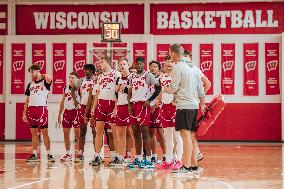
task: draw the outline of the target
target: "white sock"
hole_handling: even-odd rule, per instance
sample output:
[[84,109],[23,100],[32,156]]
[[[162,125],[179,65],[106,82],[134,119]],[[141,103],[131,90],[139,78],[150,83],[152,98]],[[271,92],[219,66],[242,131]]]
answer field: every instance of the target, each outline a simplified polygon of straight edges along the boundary
[[47,150],[47,154],[50,155],[50,150]]
[[81,155],[82,154],[82,150],[79,150],[78,153],[78,155]]
[[149,161],[151,161],[151,157],[150,156],[146,156],[146,160]]
[[37,150],[33,150],[33,154],[37,156]]
[[66,150],[66,154],[70,155],[70,150]]
[[142,155],[137,155],[138,160],[141,161],[142,161]]
[[115,157],[115,151],[110,151],[111,162],[112,161],[113,161]]
[[155,157],[157,160],[157,154],[153,154],[152,157]]
[[173,160],[175,161],[177,158],[177,154],[173,154]]
[[94,157],[96,157],[100,156],[100,154],[95,152],[94,155]]
[[130,157],[131,157],[131,152],[126,152],[126,155]]

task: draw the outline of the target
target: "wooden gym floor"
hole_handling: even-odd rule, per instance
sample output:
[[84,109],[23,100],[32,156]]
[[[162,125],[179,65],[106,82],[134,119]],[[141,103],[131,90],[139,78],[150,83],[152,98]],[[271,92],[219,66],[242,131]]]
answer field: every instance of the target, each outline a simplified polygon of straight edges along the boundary
[[[26,163],[25,159],[30,155],[31,149],[30,143],[0,143],[0,189],[32,188],[33,189],[67,189],[71,188],[80,189],[86,189],[90,188],[101,189],[121,189],[125,188],[146,189],[220,189],[279,189],[283,188],[283,145],[275,143],[200,143],[200,148],[205,158],[198,164],[204,169],[203,174],[199,179],[181,178],[174,178],[169,171],[149,171],[137,170],[133,171],[126,168],[110,168],[103,166],[96,168],[88,165],[89,160],[93,157],[93,148],[91,143],[86,143],[85,164],[60,163],[59,159],[64,153],[64,143],[57,143],[52,143],[52,151],[57,161],[53,164],[48,164],[46,158],[46,153],[44,149],[43,143],[41,143],[41,161],[38,163]],[[109,154],[106,147],[106,156]]]

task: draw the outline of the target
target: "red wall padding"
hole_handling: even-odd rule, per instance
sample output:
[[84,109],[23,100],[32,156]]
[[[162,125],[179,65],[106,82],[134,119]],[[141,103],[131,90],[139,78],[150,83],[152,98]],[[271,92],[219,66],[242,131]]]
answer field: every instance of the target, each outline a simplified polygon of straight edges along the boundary
[[5,103],[0,103],[0,140],[4,140],[5,138]]
[[16,140],[31,140],[31,135],[30,131],[29,126],[28,124],[22,121],[22,114],[24,106],[24,103],[17,103],[16,106]]
[[208,131],[204,136],[197,138],[200,140],[215,140],[252,141],[281,141],[281,103],[260,103],[256,104],[242,103],[231,103],[226,106],[224,110],[217,119],[215,123]]

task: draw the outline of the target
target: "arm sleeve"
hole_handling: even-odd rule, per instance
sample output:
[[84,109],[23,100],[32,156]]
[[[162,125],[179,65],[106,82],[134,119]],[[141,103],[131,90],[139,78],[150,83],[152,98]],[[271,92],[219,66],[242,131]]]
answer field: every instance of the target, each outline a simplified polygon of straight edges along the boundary
[[26,89],[25,94],[26,96],[30,96],[30,87],[31,83],[29,83]]
[[44,86],[45,84],[46,89],[50,91],[51,86],[52,82],[51,83],[47,83],[45,79],[44,81]]

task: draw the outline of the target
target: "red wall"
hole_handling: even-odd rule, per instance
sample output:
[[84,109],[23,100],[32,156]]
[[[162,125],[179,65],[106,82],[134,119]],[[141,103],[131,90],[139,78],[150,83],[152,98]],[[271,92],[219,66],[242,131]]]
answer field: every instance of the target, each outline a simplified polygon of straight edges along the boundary
[[208,131],[204,136],[197,138],[203,140],[221,140],[261,141],[281,141],[281,103],[260,103],[256,104],[240,103],[231,103],[226,106],[224,110],[217,119],[215,123]]
[[17,103],[16,106],[16,140],[31,140],[31,135],[30,131],[29,126],[28,124],[22,121],[22,114],[24,106],[24,103]]
[[0,140],[4,140],[5,138],[5,103],[0,103]]

